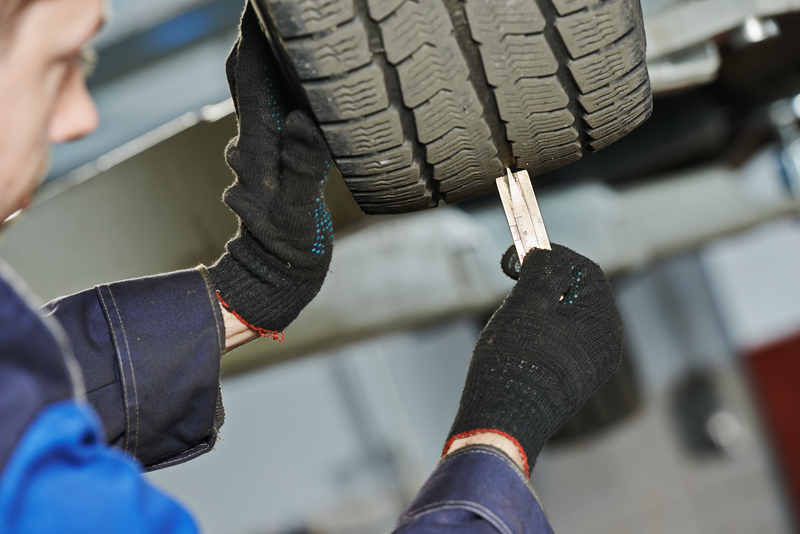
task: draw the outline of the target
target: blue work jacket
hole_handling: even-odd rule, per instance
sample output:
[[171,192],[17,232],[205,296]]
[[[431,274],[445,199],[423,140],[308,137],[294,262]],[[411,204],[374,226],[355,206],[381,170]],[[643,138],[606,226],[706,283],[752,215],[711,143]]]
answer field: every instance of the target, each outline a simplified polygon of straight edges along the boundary
[[[189,512],[143,479],[141,471],[168,467],[210,451],[224,418],[219,389],[219,361],[224,348],[224,325],[211,284],[202,268],[104,285],[50,302],[39,310],[9,268],[0,261],[0,506],[0,533],[191,533],[199,531]],[[442,461],[400,519],[394,532],[421,534],[464,533],[540,534],[552,532],[525,475],[502,452],[489,446],[467,447]]]

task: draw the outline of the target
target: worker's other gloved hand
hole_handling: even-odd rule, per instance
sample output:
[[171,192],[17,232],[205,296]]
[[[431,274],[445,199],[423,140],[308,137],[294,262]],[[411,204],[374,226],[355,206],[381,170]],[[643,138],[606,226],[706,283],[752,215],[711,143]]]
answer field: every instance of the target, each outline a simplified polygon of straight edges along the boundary
[[616,370],[620,361],[623,342],[623,329],[609,283],[598,265],[565,247],[553,244],[552,251],[534,249],[526,255],[517,284],[480,334],[470,365],[458,412],[444,449],[445,454],[454,440],[485,432],[498,433],[515,441],[521,453],[526,474],[549,437],[557,431]]
[[319,129],[303,111],[292,109],[297,107],[283,83],[281,73],[257,20],[255,12],[248,1],[240,26],[240,36],[226,62],[226,71],[239,123],[239,132],[226,149],[227,162],[236,175],[236,181],[224,192],[224,201],[240,218],[239,231],[226,246],[227,251],[209,270],[222,305],[263,336],[282,337],[282,332],[319,291],[329,268],[332,250],[332,224],[323,196],[323,190],[331,165],[330,153]]

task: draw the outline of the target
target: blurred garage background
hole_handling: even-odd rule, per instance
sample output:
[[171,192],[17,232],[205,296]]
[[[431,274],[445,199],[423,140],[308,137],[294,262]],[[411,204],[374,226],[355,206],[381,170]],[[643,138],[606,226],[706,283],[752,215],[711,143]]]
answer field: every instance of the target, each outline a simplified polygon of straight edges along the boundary
[[[649,68],[656,97],[652,119],[627,138],[598,153],[534,181],[551,239],[592,257],[611,277],[626,326],[627,346],[623,368],[550,443],[536,465],[533,480],[557,533],[789,533],[800,525],[800,126],[800,0],[644,0]],[[287,331],[284,344],[263,339],[223,356],[223,393],[228,418],[215,451],[187,464],[151,474],[150,479],[190,506],[207,533],[386,533],[435,464],[454,415],[474,342],[484,322],[511,287],[497,262],[512,240],[496,195],[407,216],[367,217],[361,213],[341,180],[332,179],[326,192],[336,228],[334,260],[324,290]],[[100,62],[89,82],[101,114],[101,127],[92,137],[54,149],[51,172],[32,209],[0,236],[0,256],[14,267],[44,301],[105,282],[213,262],[236,227],[234,218],[218,199],[232,178],[221,152],[236,130],[222,65],[235,36],[242,0],[114,0],[112,22],[96,42]]]

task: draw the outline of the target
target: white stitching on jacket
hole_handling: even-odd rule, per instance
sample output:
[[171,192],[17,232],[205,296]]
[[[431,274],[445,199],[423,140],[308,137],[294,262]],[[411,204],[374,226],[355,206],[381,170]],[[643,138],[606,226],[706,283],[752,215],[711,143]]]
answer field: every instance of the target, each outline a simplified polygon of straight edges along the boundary
[[[111,333],[114,344],[117,349],[116,351],[118,362],[120,369],[120,376],[122,381],[124,405],[125,407],[126,429],[130,427],[130,423],[129,408],[127,400],[127,385],[124,374],[122,371],[122,357],[119,348],[119,344],[112,324],[109,329]],[[97,291],[101,305],[109,321],[111,318],[107,305],[103,296],[101,287],[97,287]],[[124,450],[129,451],[128,443],[129,441],[129,432],[126,431],[125,436],[125,444],[123,448]]]
[[106,287],[114,305],[114,309],[117,315],[123,335],[125,341],[129,365],[132,378],[133,389],[136,406],[136,424],[133,455],[135,458],[138,448],[139,426],[139,420],[138,395],[136,385],[134,369],[127,337],[122,319],[116,304],[116,302],[112,292],[110,286],[106,286]]

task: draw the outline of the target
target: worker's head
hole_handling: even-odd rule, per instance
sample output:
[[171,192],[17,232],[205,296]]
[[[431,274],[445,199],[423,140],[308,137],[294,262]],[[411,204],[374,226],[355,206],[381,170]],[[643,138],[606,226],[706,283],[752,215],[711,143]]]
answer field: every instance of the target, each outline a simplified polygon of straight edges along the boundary
[[7,217],[28,204],[46,170],[50,144],[73,140],[91,133],[97,126],[98,118],[95,106],[86,88],[84,77],[84,49],[103,23],[105,0],[0,0],[0,226]]

